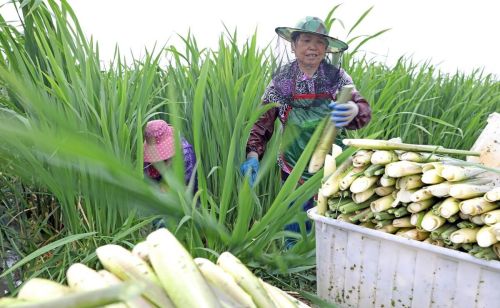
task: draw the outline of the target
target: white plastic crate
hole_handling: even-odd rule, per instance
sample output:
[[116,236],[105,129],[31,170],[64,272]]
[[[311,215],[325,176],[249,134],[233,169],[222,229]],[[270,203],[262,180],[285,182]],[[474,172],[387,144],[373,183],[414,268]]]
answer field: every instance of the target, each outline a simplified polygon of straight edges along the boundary
[[482,260],[465,253],[385,233],[317,215],[315,207],[308,211],[308,216],[315,221],[316,234],[317,276],[318,296],[341,307],[413,307],[417,308],[428,307],[500,307],[500,262]]

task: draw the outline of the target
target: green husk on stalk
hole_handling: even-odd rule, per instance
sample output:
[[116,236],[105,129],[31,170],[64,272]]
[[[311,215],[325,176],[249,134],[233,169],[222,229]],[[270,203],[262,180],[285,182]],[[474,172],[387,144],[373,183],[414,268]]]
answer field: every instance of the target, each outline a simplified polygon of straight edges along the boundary
[[401,207],[396,209],[395,209],[394,213],[395,217],[402,217],[407,215],[410,214],[407,209],[406,207]]
[[361,219],[367,217],[371,212],[370,208],[365,208],[358,213],[353,216],[349,217],[350,221],[354,222],[361,221]]
[[499,222],[500,222],[500,210],[494,210],[481,214],[481,218],[485,224],[489,225],[493,225]]
[[500,243],[495,243],[492,247],[493,250],[498,259],[500,259]]
[[429,237],[429,232],[425,231],[419,230],[416,228],[402,228],[396,232],[396,235],[406,238],[415,240],[420,241],[422,241]]
[[441,216],[445,218],[448,218],[456,214],[460,211],[459,204],[460,201],[457,199],[452,197],[448,197],[442,201],[436,209],[436,213]]
[[460,216],[457,214],[453,215],[451,217],[447,218],[447,221],[451,223],[454,223],[460,220]]
[[343,205],[339,207],[339,211],[343,214],[350,214],[356,211],[365,209],[369,207],[370,206],[371,200],[369,200],[358,204],[351,201],[352,202]]
[[354,181],[356,179],[362,175],[367,166],[362,166],[364,167],[355,168],[351,169],[340,181],[339,186],[340,190],[345,190],[349,189],[349,188]]
[[480,247],[489,247],[494,244],[498,242],[492,226],[485,226],[481,227],[476,236],[476,238],[477,242]]
[[356,193],[352,194],[352,200],[356,203],[360,203],[364,202],[373,196],[374,196],[375,192],[375,187],[372,187],[360,193]]
[[381,171],[383,174],[385,170],[383,165],[371,165],[363,172],[364,176],[370,177],[375,175],[379,175],[376,173],[380,173],[377,171]]
[[332,219],[336,219],[338,217],[339,213],[340,212],[328,210],[325,213],[325,217],[332,218]]
[[464,228],[457,230],[450,234],[449,239],[452,243],[458,244],[467,243],[476,243],[476,235],[480,228]]
[[393,214],[386,212],[377,212],[376,214],[375,212],[373,217],[377,220],[382,220],[393,219],[397,217]]
[[370,206],[373,212],[381,212],[388,209],[392,207],[392,203],[394,202],[394,199],[392,195],[388,195],[383,197],[382,197],[372,202],[371,202]]
[[451,196],[458,199],[468,199],[476,197],[482,197],[487,191],[491,190],[491,186],[482,185],[464,184],[456,184],[451,186],[449,192],[450,196]]
[[353,161],[353,166],[356,167],[361,167],[370,164],[370,160],[373,153],[373,151],[369,150],[359,150],[354,154]]
[[387,225],[392,225],[392,219],[387,219],[385,220],[372,220],[373,223],[375,223],[375,229],[380,229]]
[[474,216],[482,214],[493,210],[499,207],[499,205],[495,203],[487,202],[484,198],[480,197],[476,197],[476,198],[465,200],[459,203],[459,207],[461,212],[469,215]]
[[442,159],[442,157],[434,155],[430,153],[407,152],[406,152],[404,152],[398,155],[398,156],[400,160],[405,161],[409,161],[421,163],[433,162]]
[[446,241],[450,239],[449,238],[451,234],[459,229],[456,225],[450,224],[446,224],[450,226],[447,229],[441,233],[441,238]]
[[394,227],[401,228],[410,228],[415,227],[411,224],[411,220],[410,216],[406,216],[406,217],[397,218],[393,219],[392,224]]
[[496,187],[485,193],[484,197],[486,201],[491,202],[493,202],[500,201],[500,187]]
[[395,186],[396,182],[396,179],[392,177],[391,177],[384,173],[380,179],[379,181],[381,186],[384,187],[390,187]]
[[364,221],[366,222],[363,222],[359,225],[366,228],[373,229],[375,228],[375,224],[373,222],[369,221]]
[[444,178],[448,181],[454,182],[472,178],[479,174],[480,174],[486,171],[480,168],[468,166],[462,167],[463,166],[448,165],[444,164],[442,169],[439,175]]
[[429,236],[428,238],[423,241],[423,242],[431,244],[436,246],[443,247],[445,246],[445,244],[443,240],[439,239],[431,239]]
[[396,178],[422,173],[422,165],[423,164],[406,161],[396,161],[398,162],[393,162],[386,165],[385,172],[388,176]]
[[341,179],[347,175],[353,167],[352,164],[352,157],[348,157],[336,170],[323,184],[321,188],[322,193],[325,197],[329,197],[338,192],[339,192],[339,186]]
[[381,197],[386,196],[390,194],[392,194],[393,191],[395,191],[395,186],[390,186],[386,187],[380,186],[381,187],[376,187],[374,190],[375,194]]
[[453,154],[474,156],[478,156],[481,154],[479,152],[460,150],[451,149],[447,149],[441,146],[428,145],[410,144],[403,143],[383,140],[371,139],[344,139],[343,142],[346,145],[351,146],[362,149],[383,150],[398,150],[412,152],[429,152],[439,154]]
[[442,234],[452,226],[454,226],[453,225],[449,223],[446,223],[444,224],[438,228],[432,231],[431,230],[430,238],[435,240],[438,239],[442,238]]
[[410,213],[417,213],[425,210],[429,208],[434,205],[437,201],[437,199],[433,198],[431,198],[429,199],[417,202],[412,202],[408,204],[407,208]]
[[411,224],[417,228],[421,229],[421,223],[425,214],[424,212],[418,212],[420,213],[415,213],[410,216],[410,220]]
[[362,222],[366,222],[371,221],[372,218],[374,218],[375,213],[371,211],[371,208],[370,211],[365,214],[367,215],[365,215],[359,219]]
[[343,214],[339,214],[336,219],[340,221],[342,221],[352,223],[352,222],[350,218],[356,214],[350,213],[352,214],[345,214],[341,213]]
[[374,176],[368,177],[363,175],[355,179],[351,184],[349,188],[352,193],[360,193],[366,190],[375,185],[379,178],[378,176]]
[[443,177],[439,176],[438,171],[435,169],[429,169],[431,170],[424,171],[421,178],[421,181],[426,184],[438,184],[445,181],[445,180]]
[[474,257],[486,260],[497,260],[498,258],[492,247],[482,247],[479,251],[473,254]]
[[374,165],[386,165],[392,162],[398,161],[398,157],[396,153],[393,151],[381,150],[378,150],[374,151],[371,157],[371,163]]
[[423,218],[421,223],[421,227],[425,230],[430,232],[434,231],[445,224],[446,223],[446,219],[440,216],[434,214],[432,210],[431,210],[426,213],[425,214]]
[[352,200],[348,198],[330,198],[332,199],[328,199],[327,204],[328,204],[328,208],[332,211],[338,211],[339,207],[341,206],[352,202]]
[[456,224],[457,227],[461,229],[466,228],[476,228],[479,226],[474,223],[470,221],[461,221]]

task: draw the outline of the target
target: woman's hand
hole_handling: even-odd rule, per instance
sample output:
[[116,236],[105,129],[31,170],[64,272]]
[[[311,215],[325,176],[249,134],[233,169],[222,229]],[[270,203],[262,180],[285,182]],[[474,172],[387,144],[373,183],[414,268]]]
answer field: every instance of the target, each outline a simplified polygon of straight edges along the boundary
[[333,102],[329,104],[329,108],[332,110],[331,115],[331,119],[333,123],[334,123],[336,127],[343,127],[349,124],[357,115],[359,111],[357,104],[352,101],[348,101],[347,103],[340,104]]
[[258,154],[254,152],[250,152],[247,157],[247,160],[240,166],[240,170],[244,176],[249,175],[249,183],[252,187],[254,183],[259,169],[259,165]]

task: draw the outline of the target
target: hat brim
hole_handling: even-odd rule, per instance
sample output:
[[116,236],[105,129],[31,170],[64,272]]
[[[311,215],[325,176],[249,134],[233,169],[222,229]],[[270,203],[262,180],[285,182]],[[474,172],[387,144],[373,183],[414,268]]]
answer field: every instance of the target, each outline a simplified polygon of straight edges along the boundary
[[328,43],[327,52],[331,52],[334,53],[338,52],[342,52],[348,49],[348,44],[342,41],[332,37],[319,33],[313,31],[309,31],[301,29],[288,27],[277,27],[275,30],[278,35],[284,39],[291,42],[292,33],[295,32],[308,33],[318,35],[327,39]]
[[[150,145],[145,142],[144,145],[144,162],[149,163],[153,163],[166,160],[174,156],[175,152],[175,149],[171,149],[166,146],[166,142],[161,142],[158,144]],[[159,148],[163,148],[165,150],[160,151]]]

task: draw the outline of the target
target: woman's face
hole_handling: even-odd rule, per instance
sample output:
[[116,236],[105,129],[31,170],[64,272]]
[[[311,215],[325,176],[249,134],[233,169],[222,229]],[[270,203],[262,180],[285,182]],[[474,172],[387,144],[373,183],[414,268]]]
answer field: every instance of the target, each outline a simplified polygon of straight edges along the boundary
[[327,40],[323,37],[319,35],[306,33],[301,33],[297,39],[292,43],[292,49],[294,52],[299,65],[309,68],[317,68],[322,60],[324,59],[326,52],[327,44]]

